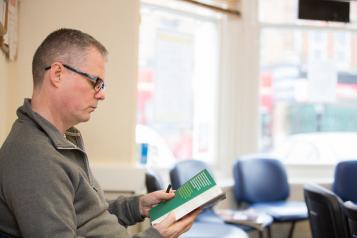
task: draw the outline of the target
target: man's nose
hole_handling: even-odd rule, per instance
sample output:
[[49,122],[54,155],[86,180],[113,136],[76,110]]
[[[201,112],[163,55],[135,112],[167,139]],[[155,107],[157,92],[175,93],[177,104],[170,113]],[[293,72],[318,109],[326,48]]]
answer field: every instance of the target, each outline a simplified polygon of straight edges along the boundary
[[95,98],[98,100],[104,100],[106,96],[104,90],[102,90],[98,91],[95,95]]

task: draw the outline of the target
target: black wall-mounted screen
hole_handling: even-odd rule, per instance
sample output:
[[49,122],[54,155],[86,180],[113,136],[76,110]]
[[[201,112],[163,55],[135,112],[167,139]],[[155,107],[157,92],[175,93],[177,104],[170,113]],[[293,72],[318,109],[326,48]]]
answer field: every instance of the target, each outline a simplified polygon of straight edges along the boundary
[[299,19],[320,20],[325,21],[350,22],[349,12],[350,14],[350,3],[342,1],[322,0],[299,0],[299,4],[298,17]]

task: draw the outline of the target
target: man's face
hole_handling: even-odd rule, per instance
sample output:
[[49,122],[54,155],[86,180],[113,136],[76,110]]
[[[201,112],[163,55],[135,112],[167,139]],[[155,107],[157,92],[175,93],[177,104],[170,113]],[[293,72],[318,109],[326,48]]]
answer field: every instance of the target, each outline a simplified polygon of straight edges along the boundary
[[[67,124],[74,125],[79,124],[77,123],[88,121],[90,118],[90,114],[97,108],[99,100],[104,100],[105,98],[104,90],[96,91],[94,87],[94,82],[88,78],[65,67],[64,68],[64,80],[65,80],[61,98],[62,102],[63,118]],[[101,54],[94,48],[89,50],[84,60],[76,65],[70,65],[70,67],[93,76],[98,77],[104,80],[105,68],[105,60]]]

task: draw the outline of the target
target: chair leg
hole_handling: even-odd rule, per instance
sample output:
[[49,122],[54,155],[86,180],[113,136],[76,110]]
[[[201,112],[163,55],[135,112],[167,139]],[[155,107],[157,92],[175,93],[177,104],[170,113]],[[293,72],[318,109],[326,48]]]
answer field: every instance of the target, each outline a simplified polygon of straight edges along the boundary
[[258,230],[259,236],[259,238],[264,238],[264,237],[263,234],[264,236],[263,231],[259,230]]
[[293,221],[289,232],[289,236],[287,237],[292,238],[293,236],[294,229],[295,227],[295,223],[297,222]]

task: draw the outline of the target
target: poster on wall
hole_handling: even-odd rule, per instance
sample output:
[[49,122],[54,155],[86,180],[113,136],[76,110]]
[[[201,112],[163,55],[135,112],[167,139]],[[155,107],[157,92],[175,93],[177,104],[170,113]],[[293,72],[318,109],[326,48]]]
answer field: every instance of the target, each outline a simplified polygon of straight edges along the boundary
[[158,36],[156,48],[157,53],[156,72],[156,80],[154,89],[155,91],[153,99],[154,102],[153,115],[154,120],[159,123],[172,124],[177,123],[186,124],[190,124],[192,119],[192,113],[191,102],[193,101],[192,96],[192,85],[191,85],[193,74],[192,62],[193,46],[194,43],[193,36],[185,33],[177,33],[164,29],[160,29],[157,33]]
[[[336,63],[332,61],[326,60],[316,60],[314,61],[310,61],[308,65],[308,73],[307,71],[308,82],[309,102],[316,103],[332,103],[336,102],[336,98],[337,94],[336,92],[338,73],[337,75]],[[321,90],[322,84],[323,86],[323,90]]]

